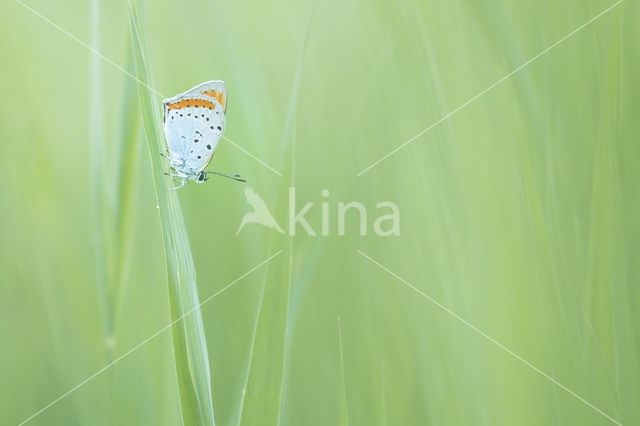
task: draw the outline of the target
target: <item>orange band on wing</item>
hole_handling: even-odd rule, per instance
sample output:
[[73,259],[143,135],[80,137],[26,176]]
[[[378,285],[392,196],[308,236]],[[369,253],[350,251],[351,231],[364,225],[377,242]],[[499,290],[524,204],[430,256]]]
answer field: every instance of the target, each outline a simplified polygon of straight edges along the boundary
[[203,92],[203,95],[209,96],[218,100],[218,101],[223,108],[225,107],[224,101],[223,94],[222,92],[218,92],[215,90],[211,90]]
[[206,100],[200,99],[184,99],[177,102],[169,103],[168,106],[169,109],[181,109],[187,107],[207,107],[213,109],[216,107],[215,103]]

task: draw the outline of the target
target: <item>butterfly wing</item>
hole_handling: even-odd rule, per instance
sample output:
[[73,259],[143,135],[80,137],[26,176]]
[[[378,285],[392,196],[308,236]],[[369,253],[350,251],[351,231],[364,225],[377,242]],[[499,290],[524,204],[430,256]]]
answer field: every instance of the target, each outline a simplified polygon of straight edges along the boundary
[[209,97],[217,100],[222,107],[226,113],[227,101],[227,90],[224,81],[218,80],[213,80],[211,81],[205,82],[191,89],[184,93],[184,95],[200,95]]
[[164,101],[164,131],[171,157],[178,160],[183,164],[182,172],[188,174],[198,173],[208,165],[218,144],[226,123],[224,109],[217,99],[204,95],[190,94],[186,93]]

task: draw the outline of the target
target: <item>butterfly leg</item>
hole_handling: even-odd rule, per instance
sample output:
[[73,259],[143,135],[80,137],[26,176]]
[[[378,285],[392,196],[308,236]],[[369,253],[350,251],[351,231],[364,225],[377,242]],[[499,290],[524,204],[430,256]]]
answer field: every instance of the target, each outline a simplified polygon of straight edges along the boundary
[[[164,158],[168,160],[170,164],[169,165],[170,169],[175,171],[175,169],[172,165],[171,167],[171,160],[170,156],[162,152],[160,152],[160,155]],[[168,151],[167,152],[168,154]]]
[[183,177],[179,186],[172,188],[167,188],[167,191],[176,190],[181,188],[185,186],[185,178]]
[[[183,184],[182,185],[190,183],[190,180],[182,175],[178,174],[175,174],[164,172],[165,175],[173,177],[173,181],[176,183],[181,183]],[[186,178],[186,182],[182,183],[183,182]]]

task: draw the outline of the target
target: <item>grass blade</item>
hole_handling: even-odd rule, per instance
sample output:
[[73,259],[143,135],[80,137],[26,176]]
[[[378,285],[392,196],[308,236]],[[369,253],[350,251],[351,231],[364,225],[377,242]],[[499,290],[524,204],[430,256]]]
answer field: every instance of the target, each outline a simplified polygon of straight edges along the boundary
[[[114,246],[113,266],[114,294],[112,299],[114,304],[114,333],[117,330],[129,273],[132,244],[135,193],[140,150],[140,141],[138,101],[137,87],[135,81],[129,78],[124,78],[124,82],[120,131],[114,168],[116,176],[114,200],[114,230],[113,235],[115,239]],[[133,69],[133,54],[130,39],[128,43],[126,69]]]
[[[270,270],[261,297],[251,351],[249,369],[242,396],[239,412],[239,425],[244,426],[282,423],[283,398],[287,369],[287,352],[290,340],[289,334],[291,293],[294,280],[293,255],[294,249],[292,236],[289,236],[289,267],[286,272]],[[295,114],[303,64],[308,44],[315,6],[314,2],[308,19],[293,81],[280,149],[282,159],[288,150],[291,154],[291,159],[287,170],[290,177],[289,186],[295,186]]]
[[[104,164],[105,160],[104,131],[102,117],[101,64],[101,58],[91,54],[89,66],[89,102],[88,106],[89,124],[89,155],[92,211],[94,220],[92,227],[94,231],[92,236],[96,266],[96,281],[100,304],[102,312],[106,339],[112,335],[112,321],[106,265],[106,231],[104,214],[105,190]],[[99,0],[92,0],[90,4],[91,36],[91,42],[93,46],[99,47],[100,43],[99,22]]]
[[343,344],[341,323],[340,316],[338,316],[338,332],[340,363],[340,373],[341,395],[341,407],[340,426],[348,426],[348,411],[346,391],[346,387],[345,370],[344,361]]
[[[129,6],[133,46],[144,127],[150,154],[155,189],[157,197],[168,270],[168,283],[170,311],[172,321],[197,306],[199,302],[196,283],[196,275],[185,225],[176,192],[167,192],[167,178],[163,175],[164,169],[159,153],[164,150],[163,137],[160,127],[160,116],[156,100],[156,92],[152,89],[153,81],[143,23],[140,1],[130,1]],[[214,425],[210,372],[204,331],[200,309],[195,309],[193,313],[172,326],[173,345],[180,403],[183,422],[186,426],[197,425]]]

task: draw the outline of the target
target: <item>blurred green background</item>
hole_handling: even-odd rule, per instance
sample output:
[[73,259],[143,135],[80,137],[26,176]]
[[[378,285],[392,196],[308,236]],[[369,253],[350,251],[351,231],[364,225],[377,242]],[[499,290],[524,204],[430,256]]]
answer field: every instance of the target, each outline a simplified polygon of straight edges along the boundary
[[[639,86],[640,7],[625,1],[403,149],[357,178],[356,174],[614,3],[603,0],[532,1],[332,1],[149,2],[146,7],[146,34],[157,90],[168,98],[208,79],[224,79],[229,89],[226,136],[283,175],[273,172],[223,139],[209,169],[242,173],[286,230],[289,186],[296,187],[296,211],[306,202],[316,202],[306,218],[319,233],[322,200],[330,206],[330,236],[308,236],[299,226],[295,238],[254,224],[235,235],[243,215],[249,211],[242,184],[215,178],[203,185],[188,185],[179,191],[202,301],[281,249],[282,253],[203,306],[216,423],[304,425],[606,425],[614,422],[511,355],[356,252],[362,251],[623,425],[640,424],[640,201]],[[133,80],[16,1],[2,5],[0,86],[2,95],[0,193],[0,424],[18,424],[169,323],[166,268],[149,156]],[[30,425],[138,424],[173,425],[182,422],[169,329],[31,420]],[[127,1],[84,1],[28,0],[28,5],[132,74]],[[380,237],[372,233],[376,202],[394,201],[401,211],[400,236]],[[337,234],[337,202],[360,201],[368,209],[368,236],[360,236],[356,215],[349,215],[344,237]]]

